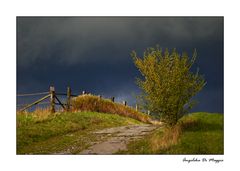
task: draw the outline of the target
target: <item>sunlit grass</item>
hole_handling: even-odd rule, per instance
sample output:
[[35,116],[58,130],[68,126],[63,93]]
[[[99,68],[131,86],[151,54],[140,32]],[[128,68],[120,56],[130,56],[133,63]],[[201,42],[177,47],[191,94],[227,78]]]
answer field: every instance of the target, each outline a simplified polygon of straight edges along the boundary
[[59,113],[51,114],[47,111],[43,112],[39,110],[32,113],[17,113],[17,154],[33,153],[34,154],[45,154],[57,152],[69,147],[71,144],[78,143],[76,146],[79,147],[74,151],[76,152],[83,149],[95,138],[90,132],[94,130],[106,128],[140,123],[139,121],[126,117],[122,117],[118,115],[101,113],[91,112],[79,112]]
[[160,128],[152,134],[141,140],[131,142],[128,146],[128,151],[123,151],[119,153],[136,154],[223,154],[223,114],[199,113],[195,113],[188,115],[184,116],[174,127],[168,127]]
[[88,111],[106,113],[117,114],[119,115],[128,117],[141,121],[141,122],[150,123],[150,119],[151,120],[149,116],[134,109],[128,106],[124,106],[123,104],[115,103],[107,99],[100,99],[99,97],[91,95],[84,95],[76,97],[72,101],[72,110],[75,111]]

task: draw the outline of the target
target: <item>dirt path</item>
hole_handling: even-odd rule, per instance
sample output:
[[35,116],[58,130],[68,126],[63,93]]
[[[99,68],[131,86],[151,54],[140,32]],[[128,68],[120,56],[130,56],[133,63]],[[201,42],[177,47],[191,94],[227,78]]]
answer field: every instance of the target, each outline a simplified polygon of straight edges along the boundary
[[144,135],[148,134],[157,128],[157,126],[144,124],[145,125],[134,125],[126,126],[111,128],[106,129],[94,132],[95,135],[103,138],[100,138],[105,140],[98,142],[93,142],[91,146],[87,149],[82,151],[80,154],[112,154],[117,152],[120,150],[127,150],[127,143],[132,140],[143,138]]

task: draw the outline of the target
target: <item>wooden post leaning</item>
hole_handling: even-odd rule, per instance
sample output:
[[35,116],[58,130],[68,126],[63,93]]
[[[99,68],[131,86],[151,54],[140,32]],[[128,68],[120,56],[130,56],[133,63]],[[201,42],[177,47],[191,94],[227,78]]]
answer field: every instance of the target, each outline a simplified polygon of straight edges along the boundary
[[19,111],[23,111],[26,110],[26,109],[31,107],[32,106],[37,104],[46,99],[50,97],[49,93],[48,95],[47,95],[40,99],[28,105]]

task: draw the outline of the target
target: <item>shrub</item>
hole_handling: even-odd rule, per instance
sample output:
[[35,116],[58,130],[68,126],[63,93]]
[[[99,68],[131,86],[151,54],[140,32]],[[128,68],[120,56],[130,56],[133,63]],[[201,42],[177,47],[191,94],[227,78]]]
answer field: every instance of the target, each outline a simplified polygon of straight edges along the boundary
[[190,71],[191,68],[195,61],[196,57],[196,52],[195,50],[192,57],[190,60],[186,53],[180,54],[175,49],[170,53],[167,49],[163,52],[159,47],[147,49],[144,53],[143,58],[138,57],[136,53],[133,50],[132,56],[135,64],[142,76],[142,78],[138,78],[137,81],[138,86],[142,89],[142,95],[139,96],[139,99],[144,107],[152,112],[160,116],[163,121],[170,125],[175,125],[179,119],[191,109],[195,103],[195,102],[190,99],[199,92],[203,88],[206,83],[203,77],[197,73],[199,72],[194,73]]

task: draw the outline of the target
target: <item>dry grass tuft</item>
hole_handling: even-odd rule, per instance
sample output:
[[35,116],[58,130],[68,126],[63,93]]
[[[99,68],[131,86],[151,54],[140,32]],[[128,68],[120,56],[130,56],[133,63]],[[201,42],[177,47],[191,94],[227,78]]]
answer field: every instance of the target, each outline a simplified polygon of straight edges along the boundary
[[170,148],[171,146],[176,145],[179,141],[181,135],[184,130],[195,126],[198,124],[197,120],[193,118],[188,118],[183,121],[179,121],[175,126],[171,127],[166,127],[159,133],[153,135],[150,140],[151,146],[153,151],[166,150]]
[[134,109],[128,106],[124,106],[123,104],[115,103],[107,99],[100,99],[99,97],[91,95],[83,95],[72,99],[72,103],[71,101],[73,111],[84,111],[97,112],[106,113],[117,114],[123,116],[129,117],[146,123],[150,123],[151,121],[150,117],[147,115],[137,111]]
[[180,136],[182,132],[181,126],[180,125],[176,125],[172,127],[166,127],[161,134],[156,134],[152,137],[151,138],[150,143],[151,141],[151,146],[153,151],[161,150],[165,150],[172,146],[173,145],[177,144]]
[[31,118],[34,122],[41,122],[50,118],[51,117],[53,117],[59,114],[59,112],[57,112],[53,114],[51,112],[50,108],[36,108],[35,110],[31,112],[25,111],[19,112],[21,111],[17,111],[17,115],[19,115]]

